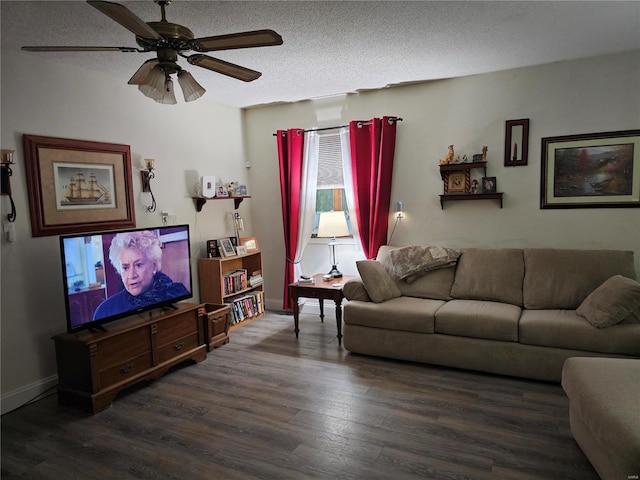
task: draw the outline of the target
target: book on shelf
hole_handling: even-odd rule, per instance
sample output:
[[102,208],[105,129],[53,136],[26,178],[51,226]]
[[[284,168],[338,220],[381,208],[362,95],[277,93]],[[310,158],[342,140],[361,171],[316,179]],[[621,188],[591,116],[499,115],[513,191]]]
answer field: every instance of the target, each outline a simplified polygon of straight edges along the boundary
[[254,275],[249,278],[249,284],[252,288],[253,287],[263,284],[263,279],[260,273],[259,275]]
[[231,308],[231,323],[236,324],[265,312],[264,311],[263,291],[255,291],[247,294],[241,294],[235,297],[230,298],[225,301]]
[[247,269],[240,269],[235,271],[227,273],[222,276],[223,282],[224,294],[227,295],[244,290],[248,288]]

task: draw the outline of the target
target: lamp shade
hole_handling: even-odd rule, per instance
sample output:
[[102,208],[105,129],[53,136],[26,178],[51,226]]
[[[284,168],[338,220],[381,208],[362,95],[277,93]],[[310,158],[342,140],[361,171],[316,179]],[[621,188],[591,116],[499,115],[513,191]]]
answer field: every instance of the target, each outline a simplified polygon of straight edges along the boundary
[[186,102],[189,102],[197,99],[203,95],[206,91],[193,77],[190,73],[182,69],[178,74],[178,81],[183,92],[184,98]]
[[157,66],[150,70],[148,75],[139,86],[138,88],[144,95],[157,101],[161,97],[165,82],[165,73]]
[[150,59],[143,63],[143,64],[136,72],[131,78],[128,83],[132,85],[141,85],[146,84],[149,76],[154,68],[158,63],[158,59]]
[[346,218],[344,211],[333,211],[329,212],[321,212],[319,222],[317,237],[323,238],[344,237],[350,236],[350,234]]

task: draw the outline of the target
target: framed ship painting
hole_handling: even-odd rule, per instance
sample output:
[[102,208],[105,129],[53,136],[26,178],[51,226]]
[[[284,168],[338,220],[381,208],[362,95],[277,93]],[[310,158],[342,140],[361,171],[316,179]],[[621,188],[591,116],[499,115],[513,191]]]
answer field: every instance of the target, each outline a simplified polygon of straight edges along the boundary
[[23,135],[32,232],[33,237],[135,227],[130,149],[127,145],[29,135]]

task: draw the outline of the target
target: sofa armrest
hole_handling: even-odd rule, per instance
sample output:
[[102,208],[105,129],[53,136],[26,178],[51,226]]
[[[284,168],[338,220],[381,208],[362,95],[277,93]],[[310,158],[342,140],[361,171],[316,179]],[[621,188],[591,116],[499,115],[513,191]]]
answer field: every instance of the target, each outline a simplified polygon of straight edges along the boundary
[[344,283],[343,288],[343,294],[347,300],[356,300],[370,302],[371,300],[367,292],[361,279],[359,278],[353,278]]

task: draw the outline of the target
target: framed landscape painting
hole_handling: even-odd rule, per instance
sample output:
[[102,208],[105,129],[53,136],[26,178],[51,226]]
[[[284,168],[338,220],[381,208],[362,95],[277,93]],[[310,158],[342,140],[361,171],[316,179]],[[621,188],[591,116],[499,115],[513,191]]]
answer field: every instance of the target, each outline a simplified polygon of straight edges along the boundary
[[541,190],[540,209],[564,208],[607,208],[640,207],[640,130],[624,131],[542,138],[541,155],[542,155]]

